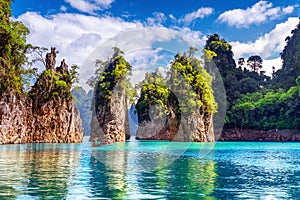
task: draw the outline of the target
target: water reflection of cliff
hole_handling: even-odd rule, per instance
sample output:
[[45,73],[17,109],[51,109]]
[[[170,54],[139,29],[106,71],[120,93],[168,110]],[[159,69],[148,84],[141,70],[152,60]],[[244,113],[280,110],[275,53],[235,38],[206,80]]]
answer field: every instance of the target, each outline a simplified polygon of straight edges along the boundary
[[[216,183],[215,180],[217,176],[215,163],[211,160],[203,160],[193,157],[181,157],[168,165],[166,165],[166,159],[172,155],[157,156],[158,153],[131,151],[120,151],[116,150],[110,151],[96,151],[92,153],[91,164],[91,168],[95,169],[90,172],[91,176],[90,183],[92,187],[92,193],[95,198],[109,198],[146,199],[157,198],[178,199],[198,199],[200,198],[211,199],[215,198],[209,195],[214,192]],[[153,168],[151,169],[151,164]]]
[[[35,197],[43,199],[46,197],[54,199],[64,199],[67,195],[70,179],[74,176],[72,169],[78,168],[80,154],[73,149],[69,150],[64,150],[57,148],[60,146],[53,144],[54,145],[40,144],[30,144],[26,145],[21,145],[5,146],[1,147],[0,166],[6,166],[6,168],[0,168],[0,199],[31,198]],[[75,146],[70,145],[69,148],[73,148]]]

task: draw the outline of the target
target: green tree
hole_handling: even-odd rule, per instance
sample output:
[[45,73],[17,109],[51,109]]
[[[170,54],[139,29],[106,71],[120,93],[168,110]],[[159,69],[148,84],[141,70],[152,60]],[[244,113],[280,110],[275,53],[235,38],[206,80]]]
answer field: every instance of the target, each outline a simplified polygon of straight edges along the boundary
[[10,90],[12,89],[19,93],[23,90],[22,85],[22,75],[28,72],[21,66],[27,61],[26,54],[25,54],[29,46],[26,43],[26,37],[29,33],[29,31],[22,23],[13,21],[11,20],[11,16],[12,16],[10,7],[11,3],[11,0],[0,0],[0,39],[0,76],[2,81],[0,83],[0,94],[1,94],[8,89]]
[[292,36],[286,39],[287,44],[281,54],[281,58],[283,62],[282,68],[275,72],[272,84],[275,89],[282,88],[286,89],[287,91],[290,87],[295,86],[295,80],[300,74],[300,47],[299,49],[300,43],[300,22],[295,29],[291,32]]
[[250,56],[247,60],[247,66],[248,66],[253,70],[251,71],[258,72],[262,67],[262,65],[263,61],[261,57],[257,55],[253,55],[255,56]]
[[135,91],[130,82],[127,76],[131,73],[132,66],[125,60],[126,59],[122,56],[123,52],[119,48],[115,47],[113,49],[113,56],[109,59],[105,61],[99,60],[96,61],[96,67],[98,67],[96,70],[96,77],[93,77],[88,81],[89,85],[94,86],[95,90],[96,97],[98,97],[101,92],[101,98],[96,98],[96,104],[103,105],[106,101],[110,99],[115,88],[117,84],[126,89],[126,93],[129,101],[132,103],[134,102]]

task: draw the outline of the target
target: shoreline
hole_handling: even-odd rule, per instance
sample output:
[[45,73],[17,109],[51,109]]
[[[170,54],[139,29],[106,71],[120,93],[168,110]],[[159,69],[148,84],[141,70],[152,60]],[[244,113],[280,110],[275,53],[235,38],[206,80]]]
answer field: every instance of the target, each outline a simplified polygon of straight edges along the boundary
[[245,142],[249,141],[258,142],[300,142],[300,131],[298,130],[268,130],[268,131],[249,129],[223,129],[221,134],[215,139],[218,141],[241,141]]

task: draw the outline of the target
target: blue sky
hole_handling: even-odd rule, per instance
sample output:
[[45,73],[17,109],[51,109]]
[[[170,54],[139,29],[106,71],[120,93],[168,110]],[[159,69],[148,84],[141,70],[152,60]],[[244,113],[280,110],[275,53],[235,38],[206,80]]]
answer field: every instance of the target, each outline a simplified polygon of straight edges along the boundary
[[[82,66],[80,70],[83,84],[94,69],[87,64],[87,60],[94,58],[91,54],[101,54],[104,58],[108,56],[101,48],[111,43],[123,45],[123,49],[128,52],[128,58],[137,63],[149,62],[146,56],[152,55],[152,62],[157,61],[158,64],[161,56],[160,50],[172,50],[170,46],[180,46],[180,37],[189,45],[193,45],[202,48],[207,35],[217,33],[223,37],[232,44],[235,58],[244,57],[255,54],[260,55],[264,60],[265,71],[270,72],[273,65],[279,69],[281,65],[279,55],[284,47],[286,38],[299,22],[300,10],[297,0],[283,0],[263,1],[253,0],[241,1],[233,0],[229,1],[213,0],[146,0],[56,0],[52,1],[36,0],[15,0],[12,5],[13,17],[22,22],[32,31],[27,40],[35,45],[50,47],[55,45],[60,51],[60,56],[65,58],[71,62]],[[144,67],[137,67],[134,74],[142,76],[144,72],[151,69],[144,63]],[[123,34],[126,30],[129,34]],[[138,59],[132,55],[138,55]]]

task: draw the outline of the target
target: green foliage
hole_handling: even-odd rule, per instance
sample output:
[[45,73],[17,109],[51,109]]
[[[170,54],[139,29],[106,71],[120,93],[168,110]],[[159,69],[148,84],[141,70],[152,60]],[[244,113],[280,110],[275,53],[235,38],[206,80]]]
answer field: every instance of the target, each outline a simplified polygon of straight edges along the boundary
[[[92,77],[88,82],[89,85],[95,87],[95,92],[97,97],[96,100],[96,104],[102,105],[108,100],[110,100],[114,90],[117,89],[125,89],[126,93],[126,96],[130,102],[130,103],[134,104],[134,97],[136,96],[136,92],[132,86],[127,76],[131,73],[131,65],[126,61],[122,55],[123,53],[118,47],[113,48],[114,52],[112,58],[106,61],[96,60],[96,67],[98,67],[96,71],[96,77]],[[101,98],[100,99],[99,94],[101,94]],[[115,87],[118,86],[118,88]]]
[[241,96],[236,102],[234,102],[233,108],[230,112],[228,120],[227,125],[231,124],[233,126],[241,128],[245,128],[256,129],[260,130],[279,129],[299,129],[299,115],[298,111],[300,107],[300,103],[298,94],[300,89],[296,87],[292,87],[287,91],[282,90],[272,91],[274,90],[269,91],[264,94],[260,92],[246,94]]
[[[249,71],[245,66],[245,58],[239,58],[238,63],[238,69],[233,58],[233,53],[231,49],[231,45],[227,43],[224,39],[220,39],[219,35],[215,34],[208,37],[204,50],[205,56],[204,55],[205,67],[211,74],[217,74],[216,69],[218,69],[222,78],[226,92],[227,105],[227,109],[225,121],[225,127],[231,128],[236,127],[250,128],[261,126],[257,124],[257,120],[253,120],[260,109],[256,109],[257,105],[255,104],[263,97],[261,91],[267,90],[270,78],[265,76],[263,72],[259,74],[257,70],[262,68],[262,59],[258,56],[250,56],[247,61],[248,66],[253,70]],[[221,84],[218,77],[214,77],[213,85]],[[261,116],[265,119],[263,113]],[[242,69],[243,65],[245,69]],[[251,94],[253,96],[247,96]]]
[[[37,98],[44,102],[51,100],[57,100],[63,98],[64,98],[69,101],[70,101],[74,98],[73,97],[71,93],[71,89],[74,82],[74,74],[76,75],[77,73],[76,68],[77,70],[77,66],[71,69],[75,71],[73,71],[73,76],[72,74],[68,72],[64,73],[60,73],[55,71],[49,70],[45,70],[40,76],[39,74],[38,80],[32,88],[32,89],[29,93],[30,98],[34,99]],[[47,92],[43,92],[45,89]]]
[[[177,54],[172,62],[171,69],[171,77],[169,83],[172,87],[172,91],[176,92],[180,96],[183,101],[181,104],[181,112],[188,112],[192,114],[198,113],[198,108],[201,108],[201,111],[209,113],[214,113],[217,109],[217,105],[214,98],[212,87],[212,78],[207,72],[201,64],[201,62],[195,58],[188,58],[185,54],[182,56],[179,54]],[[183,78],[182,80],[181,75]]]
[[295,80],[300,74],[300,47],[299,49],[300,43],[300,22],[292,32],[292,36],[287,38],[286,41],[287,43],[282,53],[281,52],[281,57],[283,61],[282,69],[278,70],[274,75],[274,78],[272,82],[273,86],[274,89],[282,88],[286,90],[287,90],[291,87],[297,85],[295,84]]
[[26,74],[27,72],[22,66],[26,61],[27,59],[25,54],[29,46],[26,43],[26,37],[29,33],[29,31],[22,23],[18,22],[11,21],[11,11],[10,7],[11,1],[4,0],[0,0],[0,39],[0,76],[2,81],[0,83],[0,94],[8,89],[12,89],[18,93],[22,92],[22,74]]
[[[202,114],[206,117],[213,113],[215,113],[217,109],[217,105],[214,99],[212,87],[212,78],[203,67],[201,61],[193,57],[193,52],[190,52],[188,57],[185,52],[182,57],[179,53],[175,55],[175,59],[171,61],[171,69],[166,78],[164,78],[160,72],[156,71],[152,73],[146,73],[145,79],[139,86],[141,91],[141,95],[136,106],[136,108],[138,115],[139,121],[150,121],[151,109],[152,106],[156,106],[156,112],[153,116],[153,120],[161,120],[165,115],[170,119],[179,121],[181,119],[181,115],[185,113],[185,116],[190,116]],[[190,51],[196,50],[192,48]]]
[[61,88],[66,88],[67,87],[67,83],[65,81],[61,80],[57,80],[55,83],[56,87]]
[[164,116],[169,114],[169,106],[168,102],[169,96],[169,90],[167,87],[167,83],[160,72],[157,71],[152,73],[147,73],[145,74],[145,78],[139,85],[139,86],[141,90],[141,94],[136,106],[137,114],[138,112],[139,121],[150,121],[149,113],[151,106],[155,105],[159,105],[157,107],[157,112],[155,116],[154,115],[154,120],[158,119],[162,119]]
[[117,56],[107,67],[104,72],[100,75],[99,79],[99,83],[98,86],[100,90],[102,93],[103,98],[109,99],[111,96],[115,85],[124,77],[128,74],[131,69],[131,67],[129,63],[121,56]]

